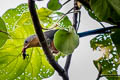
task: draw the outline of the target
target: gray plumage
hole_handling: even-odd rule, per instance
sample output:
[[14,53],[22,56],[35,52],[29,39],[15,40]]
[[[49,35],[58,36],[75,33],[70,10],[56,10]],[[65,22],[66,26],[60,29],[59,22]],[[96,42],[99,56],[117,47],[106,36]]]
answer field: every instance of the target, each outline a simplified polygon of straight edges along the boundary
[[[39,42],[39,40],[37,36],[38,35],[32,35],[28,37],[24,42],[24,47],[30,48],[31,47],[36,47],[41,46]],[[44,35],[47,41],[47,42],[49,46],[49,42],[50,43],[53,41],[54,35],[57,30],[52,30],[44,32]]]

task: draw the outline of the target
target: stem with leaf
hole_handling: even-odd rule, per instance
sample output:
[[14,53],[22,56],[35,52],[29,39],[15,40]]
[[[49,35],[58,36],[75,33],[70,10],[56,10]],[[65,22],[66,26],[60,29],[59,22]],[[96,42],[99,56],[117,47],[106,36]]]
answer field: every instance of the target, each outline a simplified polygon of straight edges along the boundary
[[[78,21],[77,23],[78,13],[75,12],[79,10],[79,9],[77,5],[77,0],[74,0],[74,11],[75,13],[73,15],[73,26],[77,33],[77,28],[78,30],[77,25]],[[69,56],[68,54],[66,61],[64,69],[65,69],[67,73],[68,75],[68,71],[70,66],[72,55],[71,53]]]

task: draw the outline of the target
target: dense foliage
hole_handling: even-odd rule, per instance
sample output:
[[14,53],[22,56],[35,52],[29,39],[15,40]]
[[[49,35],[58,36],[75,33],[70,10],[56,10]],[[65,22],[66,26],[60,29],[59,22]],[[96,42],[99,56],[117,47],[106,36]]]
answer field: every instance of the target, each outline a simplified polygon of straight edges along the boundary
[[[26,2],[25,4],[21,4],[16,7],[17,8],[7,10],[0,18],[0,80],[14,80],[12,79],[19,80],[41,80],[45,78],[48,78],[54,74],[54,70],[52,66],[49,64],[43,51],[42,48],[29,48],[26,53],[28,54],[27,58],[24,60],[22,57],[22,51],[24,40],[29,36],[36,33],[35,32],[33,26],[33,25],[28,8],[28,4]],[[60,52],[60,53],[65,55],[72,54],[74,50],[79,44],[79,37],[76,32],[74,28],[72,27],[72,23],[66,15],[66,14],[56,11],[60,9],[61,9],[63,5],[61,4],[59,0],[49,0],[48,5],[47,3],[48,8],[40,8],[39,10],[36,4],[36,8],[40,22],[43,28],[49,29],[55,27],[55,29],[59,29],[54,36],[54,40],[55,46]],[[101,51],[102,54],[103,52],[103,56],[98,59],[93,61],[98,71],[102,71],[100,76],[104,76],[109,80],[118,80],[120,79],[118,75],[118,68],[120,64],[120,58],[119,60],[120,52],[120,40],[119,38],[120,34],[120,30],[118,29],[112,29],[110,33],[101,34],[97,36],[90,41],[91,46],[93,50],[97,50]],[[120,24],[120,0],[82,0],[85,1],[86,3],[85,5],[83,2],[83,5],[88,12],[91,17],[99,22],[106,22],[110,24],[119,26]],[[109,75],[115,75],[118,77],[111,76]],[[81,0],[77,0],[77,1],[81,1]],[[59,54],[57,57],[60,56]],[[108,75],[110,76],[105,76]]]

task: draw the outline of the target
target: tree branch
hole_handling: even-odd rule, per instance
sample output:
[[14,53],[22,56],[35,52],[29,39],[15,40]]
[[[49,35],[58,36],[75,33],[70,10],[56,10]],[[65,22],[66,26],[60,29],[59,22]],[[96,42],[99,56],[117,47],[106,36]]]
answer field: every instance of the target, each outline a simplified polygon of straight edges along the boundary
[[72,55],[73,54],[71,54],[67,56],[66,62],[64,68],[66,71],[68,75],[68,71],[70,66]]
[[31,0],[28,0],[29,8],[31,16],[34,26],[34,28],[38,37],[43,49],[45,54],[47,57],[49,62],[52,66],[59,74],[63,79],[64,80],[69,80],[68,75],[67,75],[65,70],[55,61],[53,56],[50,50],[49,49],[46,41],[44,35],[42,31],[42,26],[40,24],[37,13],[35,7],[35,1]]
[[117,28],[120,29],[120,26],[110,26],[112,27],[101,28],[93,30],[83,32],[79,33],[77,33],[81,39],[81,37],[85,37],[91,35],[99,34],[106,33],[110,33],[111,31],[109,30]]
[[[71,54],[67,56],[66,62],[64,68],[66,71],[68,75],[68,71],[70,66],[72,55],[73,54]],[[76,33],[78,28],[77,27],[77,23],[78,13],[74,13],[73,16],[73,27],[74,27],[76,31]],[[75,12],[79,9],[77,5],[77,0],[74,0],[74,12]]]

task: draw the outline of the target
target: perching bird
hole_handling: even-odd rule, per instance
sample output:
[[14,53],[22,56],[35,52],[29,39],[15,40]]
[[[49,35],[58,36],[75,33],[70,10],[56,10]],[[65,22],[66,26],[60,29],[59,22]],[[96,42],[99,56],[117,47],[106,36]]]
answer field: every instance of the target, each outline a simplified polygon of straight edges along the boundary
[[[37,36],[38,35],[32,35],[28,37],[24,42],[24,47],[22,51],[23,53],[23,58],[24,60],[27,55],[26,54],[26,50],[27,48],[36,47],[41,47],[41,43],[40,45],[39,40]],[[58,51],[55,47],[53,41],[54,35],[57,30],[52,30],[44,32],[44,35],[46,39],[48,46],[50,49],[52,53],[58,53]]]

